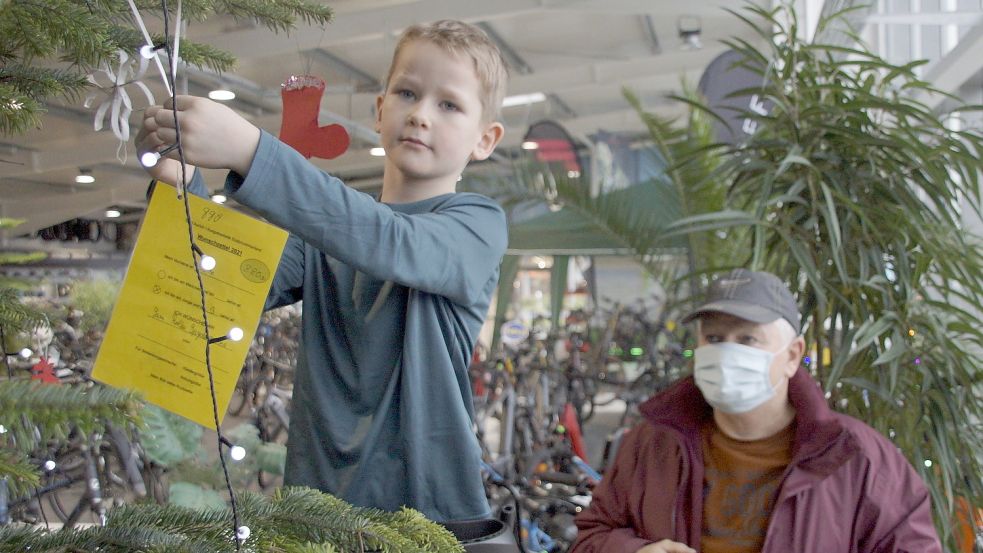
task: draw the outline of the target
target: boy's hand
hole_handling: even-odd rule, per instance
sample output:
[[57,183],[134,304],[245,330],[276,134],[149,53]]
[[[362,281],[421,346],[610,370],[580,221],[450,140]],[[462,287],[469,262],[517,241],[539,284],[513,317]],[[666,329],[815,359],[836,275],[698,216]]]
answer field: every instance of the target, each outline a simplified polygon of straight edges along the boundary
[[[134,139],[138,157],[146,152],[163,150],[168,144],[161,142],[157,137],[156,133],[158,126],[154,121],[157,112],[161,110],[161,106],[149,106],[144,112],[144,118]],[[181,166],[179,161],[162,156],[154,166],[148,167],[141,165],[148,174],[153,178],[176,186],[181,176]],[[195,169],[194,165],[186,164],[185,177],[189,184]]]
[[636,553],[696,553],[696,550],[682,543],[666,539],[647,545],[636,551]]
[[[228,169],[245,176],[249,169],[259,140],[260,130],[228,107],[208,99],[191,96],[178,96],[165,102],[162,107],[152,107],[145,110],[143,122],[135,140],[138,154],[150,151],[159,151],[175,143],[177,139],[174,118],[176,109],[185,161],[189,164],[207,168]],[[176,183],[180,163],[164,163],[166,158],[178,160],[178,150],[173,150],[158,162],[158,166],[147,169],[152,175],[163,180],[170,178]]]

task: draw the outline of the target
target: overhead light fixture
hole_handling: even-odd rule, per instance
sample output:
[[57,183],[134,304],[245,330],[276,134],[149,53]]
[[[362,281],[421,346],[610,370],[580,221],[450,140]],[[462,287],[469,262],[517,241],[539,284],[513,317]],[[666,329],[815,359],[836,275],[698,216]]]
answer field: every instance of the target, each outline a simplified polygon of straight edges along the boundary
[[121,212],[119,208],[111,207],[106,210],[105,215],[108,218],[118,218],[121,216]]
[[79,184],[90,184],[95,182],[95,177],[91,174],[91,170],[86,168],[80,168],[78,174],[75,178],[75,182]]
[[235,99],[236,95],[233,91],[223,88],[218,88],[208,92],[208,97],[213,100],[218,101],[229,101]]
[[370,155],[376,157],[384,157],[386,154],[385,149],[381,147],[374,147],[370,149]]
[[542,102],[546,100],[546,95],[541,92],[536,92],[532,93],[514,95],[505,97],[501,106],[505,108]]
[[220,193],[216,193],[211,196],[211,200],[216,203],[221,204],[222,204],[226,203],[227,199],[225,195]]
[[521,148],[525,150],[535,150],[539,148],[539,146],[538,142],[534,141],[525,141],[521,144]]
[[701,35],[702,28],[701,19],[696,16],[680,16],[677,20],[677,27],[680,39],[682,40],[682,49],[687,50],[693,50],[702,48]]

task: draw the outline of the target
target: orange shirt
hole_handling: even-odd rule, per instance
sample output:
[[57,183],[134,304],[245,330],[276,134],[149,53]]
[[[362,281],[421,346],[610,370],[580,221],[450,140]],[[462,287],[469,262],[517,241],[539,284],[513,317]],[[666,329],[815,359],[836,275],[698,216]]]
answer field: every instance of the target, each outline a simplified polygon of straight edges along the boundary
[[765,538],[767,527],[784,471],[791,459],[791,448],[795,426],[794,422],[771,437],[752,441],[741,441],[725,436],[712,420],[703,427],[702,444],[705,463],[704,496],[701,553],[756,553],[761,551]]

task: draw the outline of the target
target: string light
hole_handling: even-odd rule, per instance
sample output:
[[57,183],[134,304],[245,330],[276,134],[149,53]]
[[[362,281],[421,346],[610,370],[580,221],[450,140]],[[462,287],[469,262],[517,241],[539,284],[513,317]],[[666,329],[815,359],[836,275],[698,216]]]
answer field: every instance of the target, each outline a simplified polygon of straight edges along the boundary
[[46,461],[45,461],[43,466],[45,470],[49,472],[54,471],[57,466],[56,462],[52,460],[48,460]]
[[909,329],[908,331],[908,335],[911,337],[913,337],[916,335],[916,331],[913,329]]
[[227,334],[219,337],[209,339],[208,343],[213,344],[221,342],[226,340],[230,340],[234,342],[238,342],[242,340],[244,336],[244,332],[241,328],[237,327],[232,327]]
[[177,148],[178,145],[175,143],[159,151],[144,152],[141,156],[140,161],[143,166],[148,168],[156,166],[161,158]]
[[157,52],[165,47],[164,43],[159,45],[148,44],[144,44],[140,49],[140,55],[146,59],[150,59],[154,58]]
[[199,265],[202,270],[211,271],[215,269],[217,262],[215,258],[206,254],[195,243],[192,246],[193,251],[199,256]]
[[243,525],[238,527],[236,531],[236,536],[238,540],[243,541],[247,539],[252,534],[248,526]]
[[24,347],[26,348],[21,349],[19,353],[20,357],[26,359],[30,358],[33,354],[33,352],[30,348]]
[[246,454],[245,448],[241,446],[233,444],[224,436],[220,436],[219,441],[227,447],[229,448],[229,454],[232,460],[236,461],[240,461],[245,458]]

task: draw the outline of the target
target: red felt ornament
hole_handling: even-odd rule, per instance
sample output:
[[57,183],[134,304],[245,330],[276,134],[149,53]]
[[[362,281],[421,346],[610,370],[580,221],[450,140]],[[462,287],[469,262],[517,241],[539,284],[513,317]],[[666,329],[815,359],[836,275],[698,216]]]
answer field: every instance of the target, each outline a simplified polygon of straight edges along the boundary
[[281,95],[283,106],[280,140],[294,148],[306,158],[315,157],[325,159],[332,159],[339,156],[346,151],[350,143],[350,138],[345,128],[337,123],[319,127],[318,120],[321,100],[325,87],[325,80],[309,75],[291,77],[281,85]]
[[40,381],[45,383],[54,384],[60,383],[60,379],[57,376],[54,370],[54,365],[45,357],[41,357],[39,361],[31,368],[31,379]]

